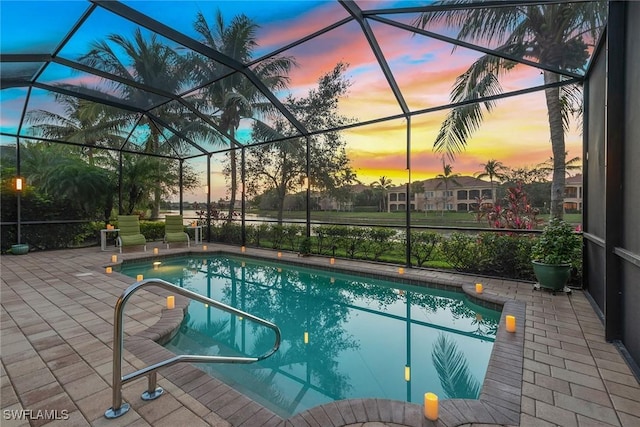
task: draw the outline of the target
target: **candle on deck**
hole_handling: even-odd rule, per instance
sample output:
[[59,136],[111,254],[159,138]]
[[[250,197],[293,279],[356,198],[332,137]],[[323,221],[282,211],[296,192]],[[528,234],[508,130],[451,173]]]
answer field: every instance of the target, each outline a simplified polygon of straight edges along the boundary
[[433,393],[429,392],[424,394],[424,414],[427,419],[434,421],[438,419],[438,396]]
[[475,285],[476,293],[483,293],[483,285],[480,283],[476,283]]
[[175,307],[175,296],[171,295],[167,297],[166,303],[167,309],[174,309]]
[[105,268],[107,274],[111,274],[112,272],[112,267],[108,266],[107,268],[106,266],[106,270]]
[[136,277],[137,282],[138,281],[142,281],[144,277],[142,274],[138,274]]
[[507,315],[506,318],[506,328],[507,332],[515,332],[516,330],[516,320],[515,316],[511,315]]

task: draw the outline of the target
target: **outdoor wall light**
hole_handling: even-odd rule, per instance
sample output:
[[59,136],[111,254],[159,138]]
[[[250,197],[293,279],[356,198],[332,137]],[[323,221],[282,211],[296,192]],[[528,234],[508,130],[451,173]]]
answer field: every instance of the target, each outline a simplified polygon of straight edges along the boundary
[[23,189],[23,178],[19,177],[16,177],[15,184],[15,189],[18,191],[22,191]]

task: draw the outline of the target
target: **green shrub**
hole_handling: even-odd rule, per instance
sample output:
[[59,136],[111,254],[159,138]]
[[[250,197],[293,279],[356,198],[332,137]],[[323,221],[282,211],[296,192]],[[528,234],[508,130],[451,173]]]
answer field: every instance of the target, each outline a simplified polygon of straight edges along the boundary
[[412,232],[411,237],[410,250],[412,258],[416,263],[418,267],[422,267],[427,260],[429,260],[432,255],[442,241],[442,237],[439,233],[427,231],[425,232]]

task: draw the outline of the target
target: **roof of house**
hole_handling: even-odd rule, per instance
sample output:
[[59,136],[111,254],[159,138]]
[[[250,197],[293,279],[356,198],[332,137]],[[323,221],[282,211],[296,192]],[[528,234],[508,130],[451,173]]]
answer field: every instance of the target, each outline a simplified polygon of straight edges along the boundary
[[[490,189],[491,183],[471,176],[458,176],[450,180],[449,190],[461,189],[478,188],[478,189],[483,188]],[[414,183],[421,182],[423,183],[425,192],[426,191],[444,190],[444,184],[442,178],[432,178],[426,180],[418,181],[414,181]],[[405,184],[400,185],[389,188],[389,191],[405,191]]]

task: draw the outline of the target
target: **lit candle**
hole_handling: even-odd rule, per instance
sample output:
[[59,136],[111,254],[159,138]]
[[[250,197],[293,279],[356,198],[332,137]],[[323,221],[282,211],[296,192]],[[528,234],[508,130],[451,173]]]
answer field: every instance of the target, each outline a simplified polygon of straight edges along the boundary
[[106,272],[107,274],[111,274],[112,272],[112,268],[113,267],[110,266],[106,267]]
[[476,283],[475,286],[476,293],[482,293],[483,291],[483,285],[480,283]]
[[153,249],[153,253],[157,255],[159,253],[159,249],[157,247]]
[[277,255],[278,258],[281,258],[282,256],[282,252],[278,252]]
[[112,255],[111,258],[111,262],[113,263],[117,262],[117,255]]
[[398,270],[398,274],[402,275],[403,273],[404,275],[405,269],[401,267],[400,267]]
[[143,276],[142,274],[138,274],[136,277],[137,282],[138,281],[142,281],[144,277]]
[[203,245],[202,247],[204,251],[206,251],[208,247],[206,246],[208,245]]
[[335,264],[335,258],[331,257],[333,258],[330,258],[330,264],[333,265]]
[[241,246],[241,252],[244,253],[246,252],[246,248],[245,246]]
[[309,336],[308,332],[305,331],[304,334],[304,343],[307,344],[309,343]]
[[438,396],[433,393],[429,392],[424,394],[424,414],[427,419],[434,421],[438,419]]
[[406,382],[410,381],[411,377],[411,370],[409,366],[405,366],[404,371],[404,378]]
[[174,309],[175,307],[175,296],[171,295],[169,296],[167,296],[166,305],[167,309]]
[[506,328],[507,332],[516,332],[516,320],[515,316],[511,315],[507,315],[506,318]]

